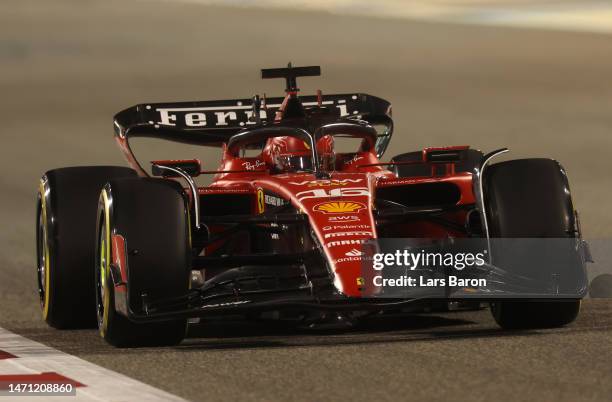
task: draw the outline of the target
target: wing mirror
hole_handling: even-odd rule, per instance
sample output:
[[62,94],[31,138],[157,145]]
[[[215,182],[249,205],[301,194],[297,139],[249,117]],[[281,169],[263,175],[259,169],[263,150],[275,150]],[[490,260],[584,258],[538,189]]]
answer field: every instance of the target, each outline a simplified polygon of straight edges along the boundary
[[163,160],[151,161],[152,165],[152,174],[155,176],[159,176],[169,178],[182,177],[182,172],[192,177],[196,177],[200,175],[201,169],[201,162],[197,159],[190,159],[188,160]]

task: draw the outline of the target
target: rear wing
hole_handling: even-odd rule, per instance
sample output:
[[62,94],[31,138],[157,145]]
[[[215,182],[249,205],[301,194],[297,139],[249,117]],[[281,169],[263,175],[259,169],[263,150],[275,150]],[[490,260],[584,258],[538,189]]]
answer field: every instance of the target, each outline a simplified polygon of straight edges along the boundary
[[[137,105],[119,112],[114,118],[115,135],[125,141],[129,137],[153,137],[197,145],[220,146],[228,141],[230,137],[257,124],[253,116],[253,99],[224,100],[171,103],[154,103]],[[384,129],[380,134],[375,148],[381,156],[391,138],[393,127],[391,116],[391,104],[383,99],[368,94],[339,94],[322,96],[321,107],[327,108],[327,112],[340,118],[352,118],[364,120],[373,125],[383,125]],[[274,121],[275,113],[281,106],[284,97],[268,98],[260,110],[261,124]],[[319,107],[319,100],[317,96],[301,96],[299,99],[306,110]]]

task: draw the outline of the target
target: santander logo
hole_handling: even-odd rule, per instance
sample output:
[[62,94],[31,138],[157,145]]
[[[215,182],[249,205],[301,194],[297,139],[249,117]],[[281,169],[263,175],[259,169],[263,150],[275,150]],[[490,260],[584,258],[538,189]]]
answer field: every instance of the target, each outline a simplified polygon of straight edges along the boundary
[[355,248],[354,248],[346,253],[345,252],[345,256],[352,257],[356,257],[363,256],[365,253]]

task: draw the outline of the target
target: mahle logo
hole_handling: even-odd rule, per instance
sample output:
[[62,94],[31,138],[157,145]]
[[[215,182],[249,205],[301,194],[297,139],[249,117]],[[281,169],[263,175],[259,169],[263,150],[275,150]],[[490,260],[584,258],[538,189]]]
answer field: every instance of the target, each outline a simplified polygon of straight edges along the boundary
[[351,239],[349,240],[342,240],[332,241],[326,244],[326,247],[330,248],[340,246],[353,245],[357,245],[366,243],[369,239]]
[[327,214],[357,213],[361,210],[366,208],[365,204],[358,202],[353,202],[340,201],[336,202],[327,202],[318,204],[314,206],[313,210]]

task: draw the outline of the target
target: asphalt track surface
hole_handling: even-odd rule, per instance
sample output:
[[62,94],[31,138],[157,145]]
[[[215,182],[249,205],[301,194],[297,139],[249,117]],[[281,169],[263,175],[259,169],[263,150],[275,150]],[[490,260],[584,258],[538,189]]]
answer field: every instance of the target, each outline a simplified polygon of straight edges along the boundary
[[[612,40],[606,35],[473,26],[336,16],[314,13],[238,9],[150,2],[31,1],[13,0],[0,3],[0,194],[0,326],[9,330],[178,395],[195,400],[553,400],[609,400],[612,390],[612,307],[609,301],[586,301],[578,321],[565,329],[507,333],[497,329],[487,310],[371,319],[354,329],[294,330],[276,325],[240,322],[210,323],[192,329],[190,338],[177,348],[116,350],[102,342],[95,331],[52,331],[41,321],[35,288],[34,211],[37,180],[48,169],[69,165],[124,164],[112,138],[111,116],[120,109],[140,102],[236,98],[258,93],[279,94],[283,83],[259,81],[258,69],[286,64],[322,64],[323,78],[301,80],[305,94],[321,87],[326,93],[363,91],[385,97],[393,103],[397,131],[386,156],[427,146],[469,144],[486,151],[508,145],[512,157],[546,156],[561,160],[569,174],[575,203],[580,211],[586,237],[609,239],[612,233],[610,155],[612,148]],[[200,156],[209,168],[217,166],[217,153],[197,150],[183,156]]]

